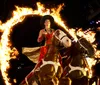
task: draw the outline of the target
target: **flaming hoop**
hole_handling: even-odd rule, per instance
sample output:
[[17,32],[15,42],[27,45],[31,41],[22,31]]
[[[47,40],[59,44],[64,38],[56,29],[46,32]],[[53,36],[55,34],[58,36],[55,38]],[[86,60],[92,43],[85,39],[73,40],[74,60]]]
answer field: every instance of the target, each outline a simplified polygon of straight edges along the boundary
[[[4,23],[3,24],[0,20],[0,31],[3,33],[1,37],[0,44],[0,59],[1,69],[2,75],[6,85],[11,85],[10,81],[9,83],[10,78],[8,78],[8,74],[7,71],[10,67],[9,62],[9,60],[13,58],[13,56],[12,58],[10,54],[14,51],[11,48],[11,43],[9,37],[12,29],[14,25],[18,24],[18,23],[23,21],[27,15],[31,15],[35,16],[33,15],[43,16],[49,14],[54,17],[55,22],[65,30],[70,33],[73,37],[76,42],[78,40],[76,36],[76,33],[77,35],[81,35],[79,36],[86,38],[92,45],[92,43],[95,39],[94,38],[95,33],[90,32],[90,31],[85,34],[84,31],[80,30],[77,31],[77,33],[76,32],[74,29],[68,29],[68,28],[64,22],[64,19],[63,21],[60,14],[60,10],[61,11],[63,6],[65,5],[63,4],[60,5],[56,8],[52,8],[48,9],[44,7],[44,5],[39,2],[37,2],[37,10],[34,10],[31,8],[20,7],[16,6],[16,10],[11,13],[13,13],[13,17],[12,15],[11,19],[8,20]],[[94,48],[96,52],[96,56],[97,58],[99,54],[100,56],[100,51],[98,51],[96,50],[96,46],[95,44]],[[90,42],[91,40],[92,42]],[[16,81],[15,79],[14,81]],[[91,36],[92,35],[94,36]],[[89,38],[90,37],[92,38]]]

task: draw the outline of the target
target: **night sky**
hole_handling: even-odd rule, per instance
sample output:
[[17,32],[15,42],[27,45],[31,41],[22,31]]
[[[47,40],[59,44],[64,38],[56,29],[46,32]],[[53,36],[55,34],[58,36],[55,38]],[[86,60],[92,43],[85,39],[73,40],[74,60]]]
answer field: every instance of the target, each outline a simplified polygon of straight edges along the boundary
[[54,1],[50,0],[4,0],[4,1],[2,0],[2,3],[0,3],[1,8],[0,9],[1,10],[2,10],[0,14],[0,18],[4,21],[8,18],[10,17],[12,10],[14,10],[15,6],[15,5],[20,6],[25,6],[29,7],[34,8],[35,6],[36,1],[41,1],[41,3],[46,4],[47,7],[60,4],[63,3],[65,4],[65,6],[61,13],[65,20],[67,20],[68,25],[72,27],[77,26],[81,26],[86,22],[85,19],[85,12],[84,5],[88,4],[88,0],[74,0],[76,1],[70,0],[52,0]]
[[[16,60],[11,60],[11,64],[12,68],[9,71],[9,75],[12,79],[15,78],[18,80],[17,84],[12,84],[14,85],[18,85],[24,78],[34,67],[35,63],[34,65],[30,60],[28,60],[26,56],[21,54],[21,48],[24,47],[34,47],[39,46],[44,44],[42,43],[37,43],[37,39],[39,30],[41,29],[40,22],[41,17],[37,16],[31,17],[33,16],[27,16],[23,22],[18,24],[13,27],[13,31],[10,38],[14,47],[16,47],[20,53],[20,54]],[[11,18],[12,9],[13,10],[15,9],[15,5],[23,7],[25,6],[26,7],[36,8],[36,4],[35,6],[36,1],[40,1],[41,3],[46,4],[46,7],[52,7],[54,5],[58,5],[62,3],[66,4],[61,12],[62,18],[67,22],[66,24],[70,27],[83,27],[85,29],[89,22],[87,19],[86,13],[85,13],[86,11],[84,7],[87,5],[89,0],[52,0],[54,1],[50,0],[1,0],[0,3],[0,19],[2,22],[6,22],[7,19]],[[55,23],[55,29],[59,28]],[[2,84],[0,83],[0,85],[4,85]]]

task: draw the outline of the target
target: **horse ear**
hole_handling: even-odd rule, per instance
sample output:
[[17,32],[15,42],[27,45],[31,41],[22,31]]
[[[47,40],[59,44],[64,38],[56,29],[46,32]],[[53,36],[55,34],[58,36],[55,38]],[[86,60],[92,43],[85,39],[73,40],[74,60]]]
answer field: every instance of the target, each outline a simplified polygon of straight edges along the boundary
[[57,36],[53,36],[52,42],[53,41],[52,43],[57,46],[59,45],[59,41],[57,37],[59,36],[55,37]]
[[61,30],[57,29],[54,34],[53,39],[52,38],[53,42],[52,43],[57,46],[61,45],[60,44],[59,38],[60,32],[60,31]]
[[57,36],[57,38],[60,34],[60,33],[59,29],[55,31],[55,36]]

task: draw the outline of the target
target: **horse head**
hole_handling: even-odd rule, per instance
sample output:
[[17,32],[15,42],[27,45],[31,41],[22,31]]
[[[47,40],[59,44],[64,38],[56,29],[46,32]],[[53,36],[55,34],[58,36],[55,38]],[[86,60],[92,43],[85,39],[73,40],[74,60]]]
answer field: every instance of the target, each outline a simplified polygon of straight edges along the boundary
[[62,30],[58,29],[57,29],[54,34],[53,43],[54,44],[57,46],[63,46],[67,48],[71,46],[71,39],[68,38],[66,32],[65,34]]
[[95,53],[94,49],[91,43],[89,42],[84,38],[79,38],[78,42],[77,43],[79,50],[81,50],[85,55],[86,53],[86,56],[93,58]]

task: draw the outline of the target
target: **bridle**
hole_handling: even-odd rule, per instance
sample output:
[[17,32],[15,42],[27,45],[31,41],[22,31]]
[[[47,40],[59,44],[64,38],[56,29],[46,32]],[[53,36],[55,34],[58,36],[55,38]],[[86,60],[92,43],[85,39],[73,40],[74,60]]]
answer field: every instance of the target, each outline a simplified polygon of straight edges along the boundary
[[61,40],[65,37],[67,36],[65,35],[64,35],[59,39]]
[[58,30],[54,32],[54,35],[61,45],[62,43],[63,45],[62,40],[65,36],[66,37],[68,36],[65,34],[60,38],[56,37],[60,35],[56,35],[56,32],[61,30]]

